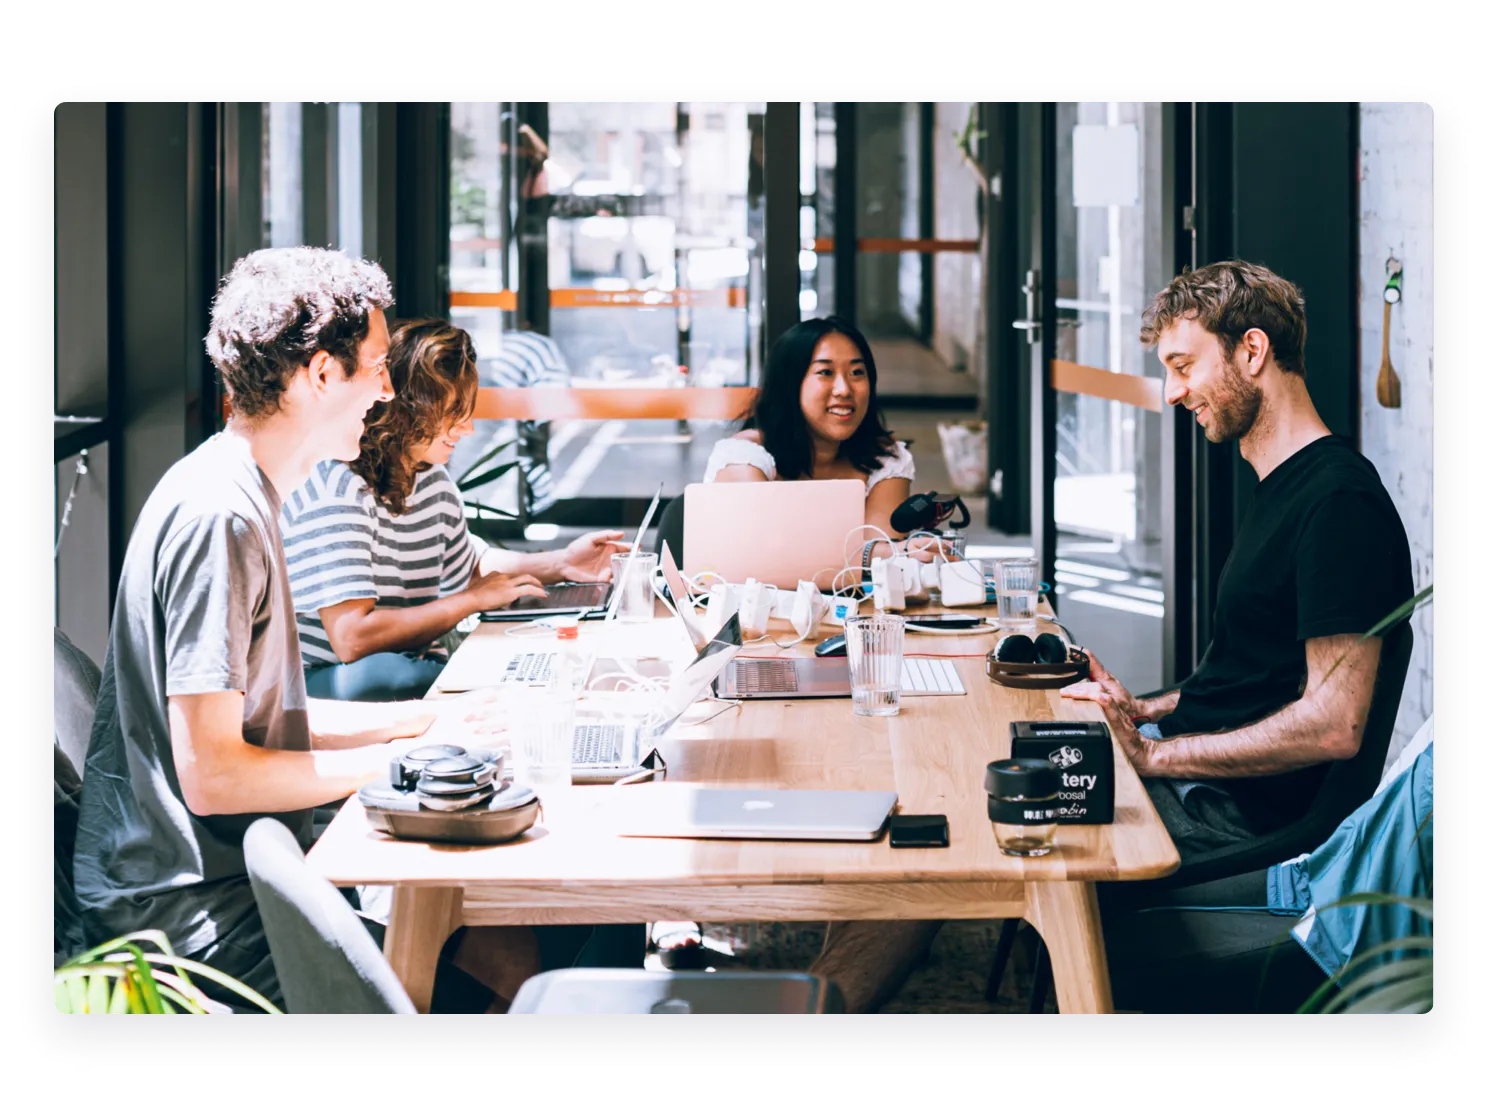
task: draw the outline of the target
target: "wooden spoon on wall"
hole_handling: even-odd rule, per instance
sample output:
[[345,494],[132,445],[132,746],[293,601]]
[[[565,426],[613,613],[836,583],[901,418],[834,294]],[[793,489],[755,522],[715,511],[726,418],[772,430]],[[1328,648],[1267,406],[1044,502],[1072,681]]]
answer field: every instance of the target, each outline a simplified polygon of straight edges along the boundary
[[1389,352],[1390,342],[1390,323],[1392,304],[1387,300],[1384,305],[1383,334],[1383,353],[1377,380],[1376,391],[1379,403],[1386,408],[1397,409],[1401,407],[1400,382],[1390,360]]
[[1401,408],[1401,387],[1399,379],[1390,361],[1390,325],[1392,305],[1400,301],[1402,295],[1401,286],[1403,266],[1392,254],[1386,262],[1387,281],[1383,293],[1384,304],[1382,360],[1377,379],[1376,392],[1379,403],[1385,408],[1396,409]]

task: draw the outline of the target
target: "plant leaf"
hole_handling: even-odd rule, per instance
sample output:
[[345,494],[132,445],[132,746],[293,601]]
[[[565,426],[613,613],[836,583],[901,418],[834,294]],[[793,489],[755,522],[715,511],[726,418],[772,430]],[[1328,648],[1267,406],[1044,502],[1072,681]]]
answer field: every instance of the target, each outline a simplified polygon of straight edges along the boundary
[[[1365,640],[1384,633],[1401,621],[1409,617],[1416,609],[1433,600],[1434,583],[1427,586],[1413,597],[1395,609],[1356,640],[1356,646]],[[1347,658],[1349,653],[1344,653],[1329,669],[1322,680],[1324,684]]]
[[1345,987],[1339,996],[1335,997],[1324,1010],[1329,1013],[1345,1010],[1344,1004],[1377,987],[1405,979],[1432,975],[1433,961],[1428,957],[1401,960],[1386,963],[1358,976]]
[[466,500],[464,506],[482,512],[486,512],[500,518],[504,518],[513,519],[517,518],[515,514],[491,507],[472,500]]
[[1361,998],[1343,1010],[1349,1014],[1378,1013],[1428,1013],[1433,1005],[1433,983],[1430,974],[1416,976],[1389,984]]
[[[1416,935],[1380,943],[1356,954],[1306,1000],[1298,1010],[1299,1013],[1309,1013],[1319,1010],[1319,1005],[1337,992],[1340,999],[1347,997],[1348,989],[1344,988],[1343,981],[1346,976],[1355,975],[1372,959],[1386,953],[1410,950],[1432,950],[1433,940],[1429,937]],[[1385,967],[1414,958],[1403,958],[1385,963]],[[1347,988],[1354,988],[1354,983],[1350,982]],[[1323,1006],[1322,1011],[1334,1010]]]
[[269,1001],[243,983],[225,973],[199,962],[179,957],[155,958],[167,962],[177,967],[183,967],[221,985],[270,1015],[283,1013]]
[[1360,892],[1340,898],[1318,909],[1320,911],[1350,906],[1399,905],[1405,906],[1429,921],[1432,917],[1433,901],[1429,898],[1392,895],[1387,893],[1371,892]]
[[509,440],[490,449],[479,458],[456,479],[457,487],[463,488],[467,479],[478,470],[505,451],[516,445],[515,440]]
[[88,988],[87,1001],[87,1011],[91,1014],[107,1014],[110,1000],[111,986],[111,981],[106,975],[96,972],[86,978]]
[[457,484],[457,488],[462,492],[470,491],[481,487],[499,478],[518,466],[519,462],[511,461],[494,467],[489,470],[469,479],[463,477]]
[[113,991],[108,1010],[108,1014],[125,1014],[128,1010],[128,1002],[126,990],[122,981],[114,981]]

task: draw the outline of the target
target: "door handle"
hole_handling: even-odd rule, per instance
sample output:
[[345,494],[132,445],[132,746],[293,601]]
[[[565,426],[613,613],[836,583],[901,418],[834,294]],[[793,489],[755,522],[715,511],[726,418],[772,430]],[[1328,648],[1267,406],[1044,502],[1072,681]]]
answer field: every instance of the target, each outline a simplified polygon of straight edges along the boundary
[[1041,325],[1038,309],[1038,300],[1039,274],[1037,270],[1029,270],[1021,289],[1025,296],[1025,317],[1011,322],[1012,328],[1025,332],[1027,343],[1031,346],[1038,342]]

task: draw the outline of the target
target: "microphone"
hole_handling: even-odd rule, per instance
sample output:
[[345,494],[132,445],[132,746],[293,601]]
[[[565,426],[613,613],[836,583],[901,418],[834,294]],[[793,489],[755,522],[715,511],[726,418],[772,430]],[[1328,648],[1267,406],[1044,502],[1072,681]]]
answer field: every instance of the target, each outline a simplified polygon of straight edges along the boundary
[[890,523],[895,533],[908,534],[917,530],[933,530],[959,511],[961,519],[949,525],[954,529],[966,528],[970,522],[970,514],[961,497],[955,495],[945,496],[932,492],[925,494],[915,494],[899,505],[891,514]]

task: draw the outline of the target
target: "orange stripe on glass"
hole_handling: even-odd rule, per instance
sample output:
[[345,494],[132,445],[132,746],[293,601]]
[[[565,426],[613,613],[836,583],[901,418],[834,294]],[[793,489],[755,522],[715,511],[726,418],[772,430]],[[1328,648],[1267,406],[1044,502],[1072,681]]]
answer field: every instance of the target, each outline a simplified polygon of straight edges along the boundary
[[482,419],[563,420],[581,419],[737,419],[747,412],[756,395],[756,389],[743,387],[721,388],[683,387],[679,388],[625,387],[599,388],[533,387],[529,388],[483,388],[478,391],[475,418]]
[[1114,373],[1108,370],[1055,359],[1051,362],[1053,387],[1058,391],[1095,397],[1136,406],[1157,413],[1164,411],[1163,382],[1159,379],[1127,374]]

